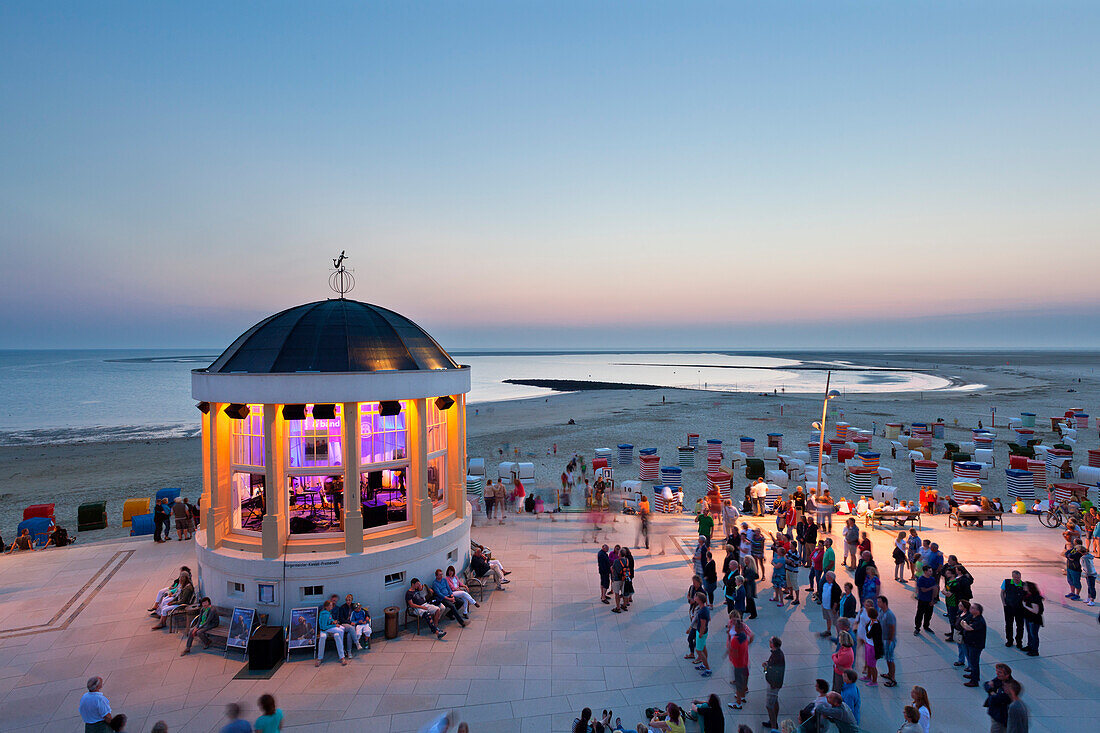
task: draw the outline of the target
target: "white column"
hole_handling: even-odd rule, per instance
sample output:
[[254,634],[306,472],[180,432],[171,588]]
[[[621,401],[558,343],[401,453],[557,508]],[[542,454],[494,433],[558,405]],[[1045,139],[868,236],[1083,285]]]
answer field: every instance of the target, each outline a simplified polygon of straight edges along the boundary
[[410,408],[408,434],[409,439],[410,465],[407,487],[408,493],[407,510],[419,537],[430,537],[433,533],[433,505],[427,491],[427,401],[422,398],[408,401]]
[[357,554],[363,552],[363,519],[360,494],[360,425],[359,404],[354,402],[342,403],[342,432],[344,471],[344,518],[345,550],[347,554]]
[[446,462],[446,499],[448,506],[454,509],[458,517],[464,517],[466,513],[465,484],[466,470],[463,395],[451,395],[454,402],[451,408],[445,411],[447,447]]
[[285,423],[279,414],[279,405],[268,404],[263,407],[263,425],[265,440],[265,476],[266,512],[262,521],[262,536],[263,558],[274,559],[280,557],[283,553],[289,532],[289,513],[287,479],[287,453]]

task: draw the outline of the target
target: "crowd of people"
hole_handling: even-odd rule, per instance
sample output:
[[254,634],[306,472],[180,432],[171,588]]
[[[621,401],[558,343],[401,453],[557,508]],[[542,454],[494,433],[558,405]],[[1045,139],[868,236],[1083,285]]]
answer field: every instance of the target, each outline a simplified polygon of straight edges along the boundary
[[[857,730],[861,720],[860,685],[898,687],[896,656],[900,628],[897,615],[883,591],[884,577],[877,564],[870,536],[849,515],[832,535],[833,499],[824,491],[821,496],[799,488],[770,508],[775,520],[775,532],[739,520],[740,512],[725,502],[717,513],[702,502],[696,520],[699,531],[692,555],[693,575],[687,594],[686,652],[684,656],[704,679],[713,675],[713,626],[721,628],[721,645],[730,662],[732,694],[726,707],[741,711],[746,703],[754,634],[748,622],[759,615],[758,583],[768,582],[771,592],[765,597],[779,609],[810,603],[821,605],[823,628],[819,633],[833,664],[833,680],[818,680],[816,697],[798,709],[797,719],[779,720],[779,696],[785,674],[781,638],[768,637],[767,660],[760,660],[767,685],[764,730],[815,731],[825,718],[842,730]],[[891,580],[913,591],[913,635],[934,634],[932,624],[941,600],[946,624],[944,642],[956,644],[963,686],[983,688],[992,731],[1027,731],[1028,709],[1021,697],[1023,689],[1006,665],[998,665],[994,679],[982,681],[981,657],[988,638],[984,606],[973,598],[973,577],[955,555],[945,555],[937,543],[921,537],[916,527],[900,529],[888,551],[894,566]],[[1038,656],[1044,597],[1037,586],[1015,570],[1001,585],[1000,598],[1004,612],[1006,647],[1014,646],[1030,656]],[[724,729],[707,722],[722,718],[722,706],[715,697],[695,702],[692,710],[682,710],[674,703],[652,711],[644,725],[647,730],[683,730],[684,720],[698,714],[704,731]],[[1089,602],[1095,598],[1095,570],[1086,540],[1067,532],[1065,553],[1068,600],[1082,600],[1082,577],[1089,590]],[[900,733],[929,733],[932,707],[924,687],[914,686],[898,720]],[[624,567],[633,578],[633,561],[629,548],[603,546],[597,554],[602,602],[609,603],[608,588],[614,582],[611,561],[627,556]],[[757,484],[748,486],[746,510],[765,516],[764,498]],[[586,721],[587,730],[622,730],[621,721]],[[722,527],[724,556],[718,560],[715,527]],[[716,594],[726,605],[721,624],[714,614]]]

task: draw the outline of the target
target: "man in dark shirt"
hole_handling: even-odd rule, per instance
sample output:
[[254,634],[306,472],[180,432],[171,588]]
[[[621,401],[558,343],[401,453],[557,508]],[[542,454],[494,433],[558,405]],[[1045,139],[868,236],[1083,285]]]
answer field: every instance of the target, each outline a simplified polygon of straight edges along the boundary
[[855,571],[854,582],[861,603],[865,600],[863,596],[863,587],[866,580],[867,568],[875,565],[870,552],[865,550],[861,555],[860,559]]
[[766,695],[766,711],[769,717],[764,723],[765,729],[770,730],[778,728],[779,692],[783,685],[785,670],[785,657],[781,650],[782,642],[779,637],[772,637],[769,641],[769,646],[771,653],[768,659],[762,664],[768,688]]
[[1066,558],[1066,570],[1067,582],[1071,591],[1065,597],[1071,600],[1080,600],[1080,593],[1082,586],[1081,577],[1082,571],[1081,558],[1084,554],[1083,546],[1077,545],[1063,553]]
[[917,579],[915,596],[917,603],[916,613],[914,623],[914,635],[919,635],[922,626],[926,631],[932,631],[929,625],[932,617],[934,603],[939,593],[939,586],[938,581],[933,575],[933,569],[926,564],[922,569],[922,575]]
[[156,504],[154,511],[154,522],[155,526],[154,541],[159,543],[164,542],[170,539],[170,532],[169,527],[170,517],[169,510],[167,506],[167,499],[161,498]]
[[600,580],[600,601],[605,604],[610,604],[608,596],[610,586],[611,566],[609,555],[609,548],[607,544],[604,544],[598,553],[597,558],[598,571]]
[[[1012,647],[1014,638],[1017,647],[1023,649],[1022,640],[1024,631],[1023,610],[1023,598],[1025,590],[1020,571],[1013,571],[1010,578],[1004,580],[1001,587],[1000,596],[1004,610],[1006,647]],[[1015,634],[1012,633],[1015,625]]]
[[967,618],[960,620],[959,624],[963,631],[963,642],[965,647],[969,670],[965,676],[969,679],[964,685],[970,687],[977,687],[980,679],[980,672],[979,665],[980,655],[985,646],[986,638],[986,623],[982,613],[982,606],[978,603],[971,603],[970,614]]

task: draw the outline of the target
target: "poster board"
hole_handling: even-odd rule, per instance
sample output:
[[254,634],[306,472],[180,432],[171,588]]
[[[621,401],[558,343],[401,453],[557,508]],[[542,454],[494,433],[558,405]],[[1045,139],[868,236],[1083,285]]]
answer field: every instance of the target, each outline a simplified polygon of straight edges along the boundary
[[237,648],[246,650],[254,621],[255,609],[234,607],[232,614],[225,648]]
[[317,640],[318,607],[305,607],[291,609],[288,639],[288,650],[307,648],[315,648]]

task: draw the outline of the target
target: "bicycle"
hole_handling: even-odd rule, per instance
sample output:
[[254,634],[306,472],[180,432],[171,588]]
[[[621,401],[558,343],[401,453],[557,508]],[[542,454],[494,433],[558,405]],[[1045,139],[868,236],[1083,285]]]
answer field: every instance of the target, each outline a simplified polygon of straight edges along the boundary
[[1049,528],[1057,528],[1071,520],[1080,525],[1083,521],[1083,515],[1079,508],[1075,508],[1067,507],[1063,505],[1056,505],[1052,509],[1041,511],[1038,516],[1040,522],[1045,526]]

